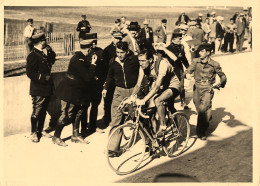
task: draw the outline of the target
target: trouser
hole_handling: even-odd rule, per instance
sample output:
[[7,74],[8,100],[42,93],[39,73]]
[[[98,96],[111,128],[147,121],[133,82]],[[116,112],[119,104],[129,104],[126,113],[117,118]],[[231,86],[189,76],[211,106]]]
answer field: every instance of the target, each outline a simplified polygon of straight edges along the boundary
[[244,39],[244,33],[240,34],[242,35],[237,35],[237,39],[236,46],[237,51],[242,51]]
[[206,135],[206,131],[209,126],[209,122],[211,115],[212,100],[214,95],[214,92],[209,85],[201,86],[203,85],[194,85],[193,99],[198,115],[197,121],[197,125],[196,132],[198,136],[204,136]]
[[216,38],[215,45],[215,53],[219,53],[221,51],[221,47],[223,38]]
[[32,96],[33,112],[32,110],[31,121],[31,131],[32,133],[36,132],[41,133],[43,129],[46,115],[47,110],[50,97],[36,96]]
[[[119,87],[116,87],[115,90],[111,107],[112,115],[112,120],[110,124],[109,125],[111,126],[110,135],[116,128],[116,127],[122,124],[123,116],[123,115],[122,111],[117,109],[120,104],[125,97],[130,97],[132,93],[133,89],[134,88],[127,89]],[[122,136],[122,131],[119,131],[113,135],[113,139],[111,139],[110,144],[108,148],[113,151],[117,151],[119,150]]]
[[81,105],[77,105],[61,100],[61,115],[58,120],[55,131],[54,136],[58,138],[60,138],[62,130],[63,130],[64,126],[65,126],[71,123],[73,124],[73,136],[78,136],[79,134],[79,125],[80,121],[83,111],[85,108],[85,106]]
[[105,96],[104,99],[104,119],[106,123],[109,123],[111,120],[111,106],[112,102],[115,89],[115,86],[111,86],[110,89],[107,90],[106,98]]
[[160,122],[160,126],[164,126],[166,125],[165,118],[165,107],[164,102],[166,101],[169,109],[172,113],[176,111],[174,107],[174,99],[179,95],[179,91],[175,88],[169,88],[165,90],[160,94],[161,95],[156,96],[154,100],[156,108],[157,108],[158,118]]
[[[83,113],[81,117],[81,132],[85,132],[87,129],[87,128],[91,130],[95,130],[97,126],[96,126],[98,111],[98,107],[101,101],[102,95],[101,91],[93,91],[91,94],[89,101],[89,102],[85,108],[84,107]],[[90,115],[89,120],[89,125],[87,125],[88,115],[88,107],[91,103]]]
[[27,55],[31,52],[33,48],[33,44],[31,42],[29,38],[25,38],[25,45],[27,53]]
[[229,51],[232,52],[233,52],[234,37],[234,34],[232,33],[226,33],[224,37],[224,42],[223,49],[226,53],[227,52],[228,44],[229,46]]
[[209,42],[211,45],[211,47],[213,51],[214,54],[215,52],[215,42],[216,38],[214,37],[209,37]]

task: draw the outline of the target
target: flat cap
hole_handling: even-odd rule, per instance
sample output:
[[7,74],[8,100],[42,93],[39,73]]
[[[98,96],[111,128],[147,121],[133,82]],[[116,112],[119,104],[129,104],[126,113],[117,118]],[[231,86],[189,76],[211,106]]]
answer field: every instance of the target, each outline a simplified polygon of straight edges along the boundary
[[167,23],[167,19],[162,19],[161,22],[163,23]]
[[32,20],[31,18],[26,21],[29,22],[33,23],[33,18]]
[[200,51],[204,49],[207,51],[211,51],[212,50],[211,46],[212,45],[207,43],[204,43],[200,44],[197,50],[198,51]]

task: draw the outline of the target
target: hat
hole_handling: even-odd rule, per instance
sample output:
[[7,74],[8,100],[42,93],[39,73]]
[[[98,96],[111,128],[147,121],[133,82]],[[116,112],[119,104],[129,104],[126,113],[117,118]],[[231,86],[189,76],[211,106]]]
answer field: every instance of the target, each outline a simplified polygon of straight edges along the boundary
[[161,22],[163,23],[167,23],[167,19],[162,19]]
[[130,22],[129,31],[138,31],[139,27],[138,22]]
[[221,16],[217,16],[217,20],[220,21],[218,20],[223,20],[225,19]]
[[179,29],[175,29],[173,33],[172,34],[172,39],[179,37],[182,37],[182,33],[179,32]]
[[86,15],[81,15],[81,17],[86,17]]
[[203,14],[201,13],[199,13],[198,16],[203,16]]
[[192,21],[188,22],[188,25],[191,26],[196,26],[197,24],[197,22],[195,21]]
[[189,26],[184,24],[182,24],[178,27],[183,30],[188,30]]
[[211,44],[205,43],[201,43],[203,44],[200,44],[197,50],[198,51],[200,51],[204,49],[207,51],[211,51]]
[[29,22],[33,23],[33,18],[32,20],[31,18],[26,21]]
[[115,22],[116,23],[120,23],[122,21],[120,19],[116,19]]
[[144,20],[143,24],[146,25],[148,25],[148,21],[146,20]]
[[96,41],[97,39],[97,33],[86,33],[80,37],[80,45],[89,45]]
[[115,38],[123,38],[123,34],[119,31],[113,31],[112,36]]
[[44,40],[48,38],[48,37],[45,36],[45,33],[43,29],[35,29],[34,28],[33,33],[31,38],[33,43],[37,43]]

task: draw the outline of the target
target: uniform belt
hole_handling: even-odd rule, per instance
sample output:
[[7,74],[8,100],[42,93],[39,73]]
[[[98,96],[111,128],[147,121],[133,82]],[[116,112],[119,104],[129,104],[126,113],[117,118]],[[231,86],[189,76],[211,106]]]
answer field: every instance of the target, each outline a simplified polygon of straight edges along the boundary
[[205,85],[209,85],[210,83],[208,79],[199,79],[201,80],[196,80],[195,82],[196,84]]

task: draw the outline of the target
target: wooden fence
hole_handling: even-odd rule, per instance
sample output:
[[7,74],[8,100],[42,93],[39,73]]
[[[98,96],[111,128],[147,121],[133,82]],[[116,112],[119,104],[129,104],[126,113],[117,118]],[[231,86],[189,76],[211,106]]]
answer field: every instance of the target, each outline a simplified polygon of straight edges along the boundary
[[[66,33],[62,32],[58,32],[54,33],[48,33],[46,34],[48,38],[47,41],[56,53],[57,56],[65,56],[73,54],[75,50],[75,33],[71,32]],[[23,34],[24,33],[14,32],[13,33],[8,35],[10,36],[5,40],[4,47],[4,60],[6,61],[16,59],[24,59],[28,56],[27,55]]]

